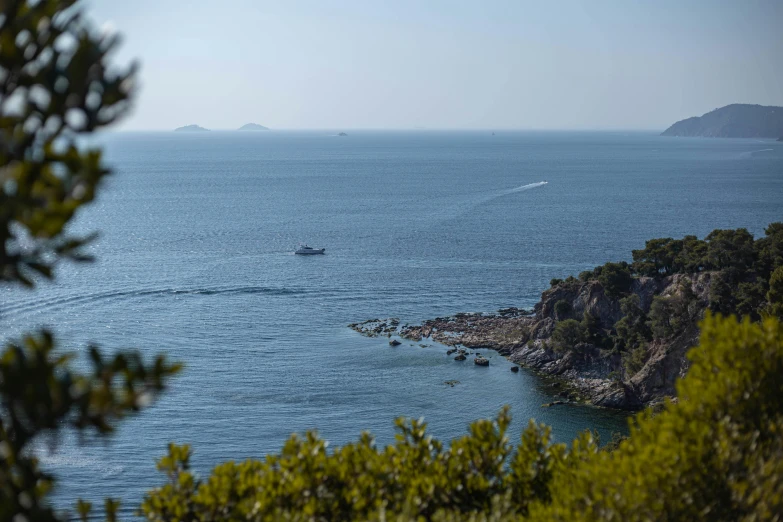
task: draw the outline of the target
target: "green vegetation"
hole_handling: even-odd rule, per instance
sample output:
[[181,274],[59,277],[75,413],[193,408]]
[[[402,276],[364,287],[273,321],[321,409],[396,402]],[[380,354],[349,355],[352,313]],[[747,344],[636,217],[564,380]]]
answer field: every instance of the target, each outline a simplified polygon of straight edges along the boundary
[[565,300],[560,300],[555,304],[554,311],[558,320],[562,320],[566,318],[572,311],[572,306],[570,302]]
[[583,327],[580,322],[573,319],[568,319],[557,322],[551,337],[554,344],[554,349],[558,351],[564,351],[572,349],[578,344],[584,341],[585,336]]
[[[783,223],[772,223],[765,229],[766,235],[756,240],[746,229],[714,230],[702,240],[692,235],[679,240],[662,238],[647,241],[644,249],[633,251],[633,263],[609,263],[580,273],[578,279],[570,276],[564,280],[553,280],[554,285],[573,290],[580,284],[598,281],[609,299],[619,299],[622,317],[615,324],[601,325],[598,317],[582,318],[583,337],[578,340],[602,348],[611,348],[622,353],[626,376],[633,375],[648,358],[647,349],[651,341],[667,341],[685,332],[703,316],[704,308],[723,315],[736,315],[757,321],[767,314],[783,318]],[[687,275],[670,295],[655,295],[648,311],[641,307],[639,296],[631,293],[634,278],[649,277],[659,279],[678,274]],[[706,299],[698,297],[694,291],[695,277],[702,273],[706,274],[703,283],[708,289]],[[555,304],[555,317],[558,321],[566,318],[565,305]],[[565,332],[560,331],[556,345],[560,351],[574,347],[565,345]],[[569,339],[576,339],[574,325],[568,325]]]
[[[190,448],[173,444],[158,466],[167,483],[148,492],[140,511],[151,521],[286,520],[747,520],[780,520],[783,502],[783,328],[773,316],[756,323],[708,315],[702,324],[701,344],[690,352],[691,370],[678,386],[679,402],[666,404],[662,412],[637,415],[629,438],[613,441],[612,451],[600,451],[596,436],[586,431],[570,445],[552,443],[550,429],[531,420],[516,446],[507,437],[511,419],[506,408],[495,419],[473,422],[467,435],[446,445],[428,435],[424,422],[399,420],[397,442],[379,449],[370,434],[362,434],[357,442],[331,450],[314,432],[291,437],[277,456],[217,465],[208,477],[199,478],[189,469]],[[41,277],[52,279],[60,261],[88,261],[83,249],[90,238],[68,236],[65,228],[80,207],[92,200],[108,172],[101,164],[99,150],[78,150],[76,136],[98,130],[123,114],[130,98],[132,73],[110,75],[106,57],[115,41],[94,34],[72,1],[4,2],[0,25],[0,231],[0,281],[34,287]],[[135,351],[104,357],[97,347],[89,347],[91,371],[83,375],[70,369],[70,357],[58,352],[55,335],[43,329],[8,343],[0,356],[0,520],[49,521],[61,520],[46,500],[56,480],[40,469],[30,448],[36,440],[67,428],[106,434],[124,417],[138,411],[160,392],[178,367],[159,357],[149,364]],[[679,266],[721,271],[728,287],[750,283],[728,304],[722,291],[716,293],[716,306],[737,306],[763,298],[755,312],[780,315],[783,304],[783,224],[772,224],[765,238],[750,243],[745,233],[717,234],[701,243],[694,238],[672,258],[655,261],[642,256],[659,275]],[[616,335],[632,355],[653,335],[672,335],[693,311],[686,289],[661,300],[647,319],[635,294],[622,299],[623,319]],[[565,348],[603,334],[598,319],[586,313],[580,322],[568,318],[555,326]],[[622,296],[630,287],[627,264],[609,264],[596,275],[608,291]],[[115,520],[118,502],[110,499],[105,504],[107,519]],[[86,521],[91,506],[81,500],[75,508]],[[686,250],[690,265],[676,260]],[[579,280],[570,276],[562,284],[577,285]],[[6,106],[9,99],[17,100],[13,112]]]
[[690,353],[692,368],[679,384],[680,402],[667,404],[659,414],[638,414],[629,438],[613,441],[613,451],[600,451],[595,435],[584,433],[570,445],[552,444],[549,429],[531,421],[515,447],[508,441],[509,413],[504,409],[494,421],[481,420],[471,425],[469,434],[446,445],[428,435],[422,422],[397,420],[397,442],[380,449],[368,433],[355,442],[329,452],[324,441],[311,431],[302,437],[292,436],[277,456],[218,465],[204,480],[195,476],[189,469],[190,448],[174,445],[158,464],[168,483],[149,492],[142,509],[149,520],[469,520],[775,520],[783,508],[783,330],[777,321],[769,319],[760,324],[708,317],[703,324],[701,345]]
[[[63,261],[90,261],[83,248],[92,238],[70,236],[65,229],[79,208],[93,200],[103,178],[110,173],[102,164],[99,149],[77,149],[76,138],[107,126],[126,111],[132,91],[133,71],[111,72],[106,56],[115,48],[115,38],[96,35],[72,1],[3,1],[0,33],[0,284],[34,287],[41,278],[54,279],[56,266]],[[118,420],[142,408],[164,388],[165,380],[179,368],[160,357],[146,365],[137,352],[121,352],[111,357],[102,356],[97,347],[89,347],[91,371],[83,375],[70,370],[71,357],[58,351],[56,338],[49,330],[42,330],[24,335],[21,340],[8,342],[0,355],[0,520],[56,521],[57,517],[45,499],[54,484],[54,478],[41,470],[30,450],[35,440],[67,428],[104,434],[111,432]],[[118,504],[108,499],[104,510],[112,519]],[[89,511],[87,503],[79,503],[79,512]]]

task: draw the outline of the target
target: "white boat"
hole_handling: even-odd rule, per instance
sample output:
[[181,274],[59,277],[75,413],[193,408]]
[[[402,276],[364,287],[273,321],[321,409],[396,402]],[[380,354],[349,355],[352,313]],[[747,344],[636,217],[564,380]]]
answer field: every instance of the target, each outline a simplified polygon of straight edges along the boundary
[[310,247],[306,245],[301,245],[299,249],[295,251],[295,254],[302,255],[311,255],[324,254],[326,248],[317,249]]

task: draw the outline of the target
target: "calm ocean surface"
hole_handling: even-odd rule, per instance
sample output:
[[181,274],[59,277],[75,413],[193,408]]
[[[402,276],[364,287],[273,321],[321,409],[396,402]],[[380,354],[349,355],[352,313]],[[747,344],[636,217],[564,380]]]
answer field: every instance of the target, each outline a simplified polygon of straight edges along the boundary
[[[568,442],[578,431],[592,427],[605,436],[625,428],[625,416],[585,406],[540,407],[551,399],[538,378],[524,371],[514,375],[503,358],[492,354],[489,369],[452,361],[442,346],[407,343],[391,349],[385,338],[367,339],[345,327],[349,322],[397,316],[405,323],[465,311],[494,311],[505,306],[533,306],[552,277],[563,277],[611,260],[626,259],[649,238],[707,233],[715,228],[745,227],[758,236],[769,222],[783,220],[783,143],[765,140],[663,138],[649,133],[393,132],[354,131],[344,138],[325,132],[120,133],[104,136],[107,161],[117,169],[96,204],[79,217],[77,228],[102,232],[94,247],[98,263],[62,269],[59,282],[31,292],[4,289],[0,297],[0,323],[6,338],[38,325],[54,326],[68,351],[83,352],[90,341],[109,349],[134,347],[150,354],[163,351],[187,366],[164,397],[150,409],[122,424],[109,443],[82,447],[71,437],[62,438],[54,454],[40,449],[43,464],[62,478],[54,497],[59,506],[70,506],[76,498],[122,497],[129,511],[148,487],[163,482],[154,465],[169,441],[193,444],[195,469],[204,475],[220,460],[256,457],[278,450],[290,433],[314,428],[337,445],[357,438],[361,430],[371,430],[382,444],[392,441],[395,416],[425,417],[435,435],[447,439],[463,434],[470,420],[495,415],[504,403],[512,405],[515,438],[531,416],[553,426],[556,439]],[[302,257],[291,254],[300,242],[327,249],[325,256]]]

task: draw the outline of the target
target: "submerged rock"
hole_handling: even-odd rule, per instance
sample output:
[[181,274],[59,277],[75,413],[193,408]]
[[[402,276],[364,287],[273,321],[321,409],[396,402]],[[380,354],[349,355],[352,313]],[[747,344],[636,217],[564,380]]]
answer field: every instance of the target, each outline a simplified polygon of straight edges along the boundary
[[395,339],[392,339],[389,341],[389,345],[392,346],[398,346],[402,343],[401,342]]
[[455,357],[454,360],[457,361],[462,361],[466,360],[467,356],[461,353]]
[[514,366],[511,367],[511,371],[515,373],[518,373],[519,371],[519,366],[514,365]]

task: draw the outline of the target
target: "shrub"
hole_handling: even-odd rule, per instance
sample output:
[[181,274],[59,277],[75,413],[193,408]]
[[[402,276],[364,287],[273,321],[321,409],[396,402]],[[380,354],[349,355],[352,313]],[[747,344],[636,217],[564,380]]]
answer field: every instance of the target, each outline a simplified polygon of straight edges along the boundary
[[623,318],[615,324],[616,336],[616,341],[615,345],[617,349],[630,351],[638,347],[643,346],[652,338],[651,332],[647,324],[647,316],[644,311],[640,308],[640,299],[638,295],[634,294],[620,300],[621,311],[623,314]]
[[572,310],[572,306],[570,302],[566,300],[560,300],[555,303],[554,310],[556,319],[561,321],[565,318],[570,314]]
[[551,337],[554,344],[554,348],[558,351],[564,351],[573,349],[578,344],[584,341],[584,332],[579,321],[572,319],[567,319],[557,323]]
[[598,280],[602,285],[607,296],[612,297],[617,297],[627,294],[630,290],[632,279],[630,267],[627,262],[613,263],[604,264],[599,276],[598,274]]
[[550,286],[553,287],[558,285],[562,283],[564,279],[554,278],[550,280]]

